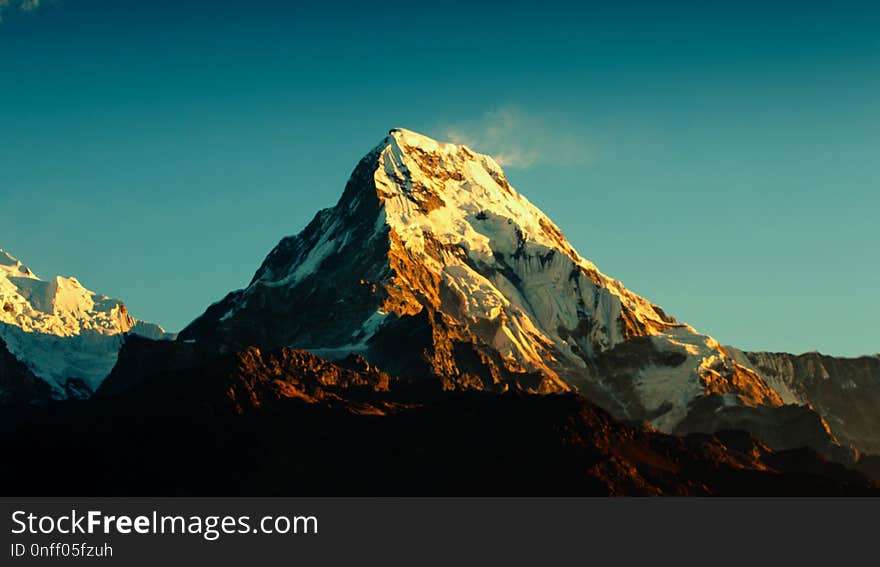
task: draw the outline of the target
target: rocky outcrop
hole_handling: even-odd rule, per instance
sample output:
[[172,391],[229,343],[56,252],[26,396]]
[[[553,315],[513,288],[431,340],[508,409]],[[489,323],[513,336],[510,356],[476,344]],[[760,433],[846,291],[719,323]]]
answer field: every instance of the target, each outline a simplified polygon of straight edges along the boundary
[[824,418],[831,432],[845,445],[850,445],[862,452],[880,455],[880,356],[867,356],[856,358],[833,357],[815,353],[796,355],[783,353],[747,352],[746,356],[749,364],[766,378],[781,394],[787,403],[808,405]]
[[[155,341],[139,337],[129,339],[121,351],[119,364],[95,394],[95,399],[108,399],[118,395],[158,398],[181,398],[199,401],[205,407],[210,407],[212,412],[241,414],[258,408],[266,402],[287,398],[300,399],[309,403],[346,401],[352,402],[365,391],[375,392],[388,391],[390,376],[356,355],[334,363],[307,352],[284,348],[267,350],[251,347],[231,353],[225,348],[218,350],[190,343]],[[380,411],[376,408],[367,408],[363,411]]]

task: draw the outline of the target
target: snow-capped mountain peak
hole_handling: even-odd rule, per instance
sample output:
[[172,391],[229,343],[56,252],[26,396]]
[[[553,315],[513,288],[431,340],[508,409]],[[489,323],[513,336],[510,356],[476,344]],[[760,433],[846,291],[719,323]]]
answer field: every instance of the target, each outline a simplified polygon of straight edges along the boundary
[[380,197],[384,199],[386,222],[411,248],[424,247],[425,236],[429,235],[444,244],[465,247],[470,257],[490,264],[516,255],[541,256],[560,254],[586,273],[599,285],[606,288],[625,304],[642,324],[655,328],[666,328],[676,322],[647,300],[629,292],[621,283],[602,274],[592,262],[579,255],[560,230],[545,214],[511,186],[500,167],[491,156],[476,153],[466,146],[439,142],[404,129],[393,129],[380,155],[380,167],[375,178]]
[[57,397],[64,397],[69,379],[81,380],[89,390],[95,389],[112,368],[125,333],[134,332],[156,339],[173,337],[157,325],[136,320],[123,302],[94,292],[86,288],[74,277],[56,276],[48,280],[41,279],[20,261],[0,248],[0,338],[14,356],[26,364],[35,375],[47,381],[53,388]]
[[77,335],[86,330],[106,335],[112,335],[126,332],[134,326],[136,321],[128,312],[123,302],[88,290],[74,277],[56,276],[45,282],[6,251],[0,250],[0,302],[2,306],[0,322],[16,326],[27,332],[38,332],[65,337]]
[[550,219],[510,185],[496,161],[465,146],[443,142],[397,127],[359,162],[336,206],[319,212],[301,234],[283,239],[260,266],[248,287],[230,294],[184,330],[182,337],[235,343],[301,347],[325,356],[343,356],[354,351],[394,373],[438,377],[445,388],[520,388],[543,392],[577,389],[621,417],[649,420],[668,432],[683,422],[695,397],[714,394],[727,405],[781,405],[780,397],[755,372],[732,359],[715,340],[668,316],[662,309],[606,275],[579,254]]

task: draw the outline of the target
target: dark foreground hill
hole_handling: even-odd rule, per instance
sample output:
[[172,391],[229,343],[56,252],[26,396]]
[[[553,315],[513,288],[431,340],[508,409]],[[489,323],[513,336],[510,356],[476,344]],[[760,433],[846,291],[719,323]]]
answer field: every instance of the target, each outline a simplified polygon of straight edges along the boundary
[[[1,439],[6,457],[1,473],[4,493],[52,495],[800,495],[880,495],[878,487],[861,474],[825,460],[810,448],[775,452],[746,433],[733,431],[677,437],[625,425],[577,394],[539,395],[522,393],[448,392],[426,388],[427,381],[402,382],[355,357],[334,364],[306,352],[284,349],[219,354],[139,339],[124,348],[117,368],[96,396],[86,401],[73,400],[20,410],[17,424],[6,423]],[[190,349],[183,353],[152,353],[174,362],[171,369],[144,376],[133,371],[150,349]]]

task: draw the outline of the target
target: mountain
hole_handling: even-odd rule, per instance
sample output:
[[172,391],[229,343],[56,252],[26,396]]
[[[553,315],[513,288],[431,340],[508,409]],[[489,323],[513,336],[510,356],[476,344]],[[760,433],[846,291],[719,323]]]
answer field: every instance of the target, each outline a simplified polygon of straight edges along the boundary
[[825,418],[830,428],[842,443],[854,445],[861,451],[880,456],[880,355],[851,358],[832,357],[814,352],[797,355],[783,353],[745,352],[743,362],[758,371],[780,394],[787,404],[809,405]]
[[88,290],[74,277],[57,276],[47,281],[40,279],[30,269],[8,253],[0,249],[0,376],[6,378],[0,382],[0,396],[20,400],[22,396],[34,399],[84,397],[89,396],[112,369],[126,333],[133,333],[156,339],[174,339],[158,325],[137,320],[131,315],[123,302]]
[[777,450],[811,445],[832,458],[852,460],[822,417],[806,405],[789,406],[753,363],[633,292],[578,254],[551,220],[513,188],[494,159],[463,146],[439,142],[411,131],[396,128],[357,164],[336,206],[320,211],[300,234],[282,239],[261,265],[246,288],[228,294],[181,332],[179,339],[227,345],[231,349],[296,347],[333,359],[355,353],[393,375],[424,378],[447,390],[521,391],[539,393],[579,392],[621,420],[644,423],[669,434],[737,427],[773,440]]
[[[10,466],[0,467],[0,486],[17,493],[66,494],[72,486],[82,493],[106,495],[394,495],[879,495],[878,485],[809,449],[776,451],[745,433],[728,431],[712,435],[671,436],[625,425],[578,395],[443,391],[426,387],[428,380],[404,381],[390,376],[355,355],[333,363],[307,352],[287,348],[213,352],[207,345],[129,338],[121,351],[118,365],[90,400],[71,400],[29,409],[32,415],[11,432],[0,429],[0,443],[10,456]],[[161,360],[176,351],[178,359],[133,384],[127,377],[148,359]],[[58,481],[58,470],[65,470],[63,483]]]
[[[878,458],[859,456],[854,449],[876,447],[879,360],[745,352],[718,343],[607,276],[573,249],[557,226],[511,187],[493,158],[396,128],[358,163],[336,206],[319,212],[300,234],[280,240],[245,288],[226,295],[174,339],[157,326],[134,320],[122,303],[86,290],[72,277],[43,282],[7,253],[1,257],[0,304],[4,306],[0,330],[0,441],[15,465],[0,468],[0,484],[19,493],[85,492],[104,495],[178,494],[364,495],[878,495]],[[57,483],[57,470],[65,470],[65,483]]]

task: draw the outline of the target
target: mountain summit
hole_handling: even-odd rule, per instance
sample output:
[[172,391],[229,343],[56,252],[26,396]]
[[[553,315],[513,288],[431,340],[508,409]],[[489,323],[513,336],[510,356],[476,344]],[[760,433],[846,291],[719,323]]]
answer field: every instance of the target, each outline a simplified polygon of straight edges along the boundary
[[714,406],[782,406],[781,398],[756,372],[727,354],[717,341],[670,317],[660,307],[632,292],[577,253],[559,228],[511,185],[495,160],[461,145],[440,142],[397,127],[357,164],[336,207],[320,211],[300,234],[283,239],[264,261],[247,287],[226,296],[182,332],[180,339],[211,340],[233,345],[292,346],[333,358],[355,353],[395,374],[437,379],[444,389],[519,389],[538,392],[578,390],[623,419],[649,421],[660,430],[673,431],[683,422],[697,397],[713,396]]

